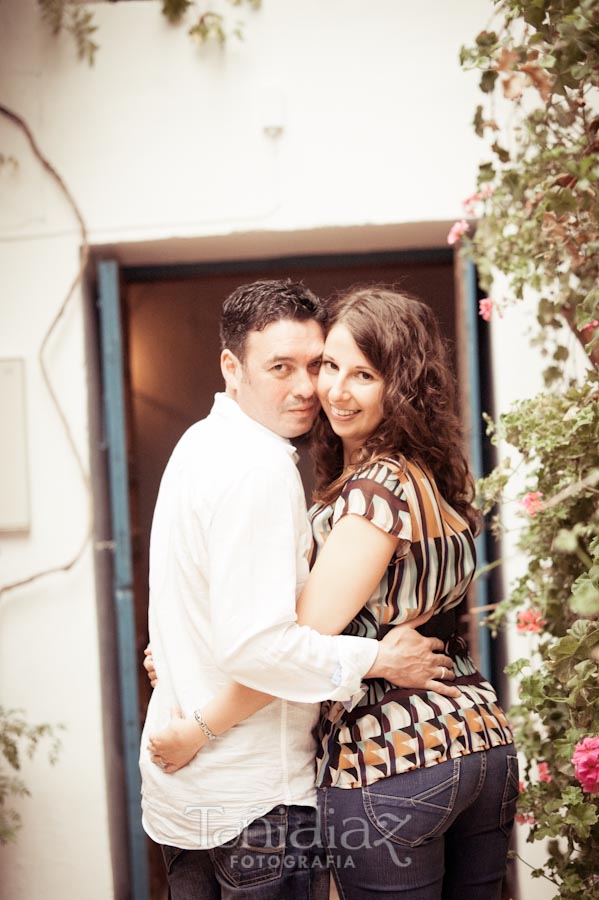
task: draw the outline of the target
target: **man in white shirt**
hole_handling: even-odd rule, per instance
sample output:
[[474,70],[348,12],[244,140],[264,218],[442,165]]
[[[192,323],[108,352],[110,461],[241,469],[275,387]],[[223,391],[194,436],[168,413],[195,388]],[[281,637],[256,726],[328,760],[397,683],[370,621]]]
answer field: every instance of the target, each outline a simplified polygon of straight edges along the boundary
[[[398,684],[421,686],[451,661],[432,652],[443,644],[410,630],[382,642],[347,636],[325,636],[297,624],[294,605],[307,576],[311,537],[295,451],[289,440],[309,431],[319,410],[315,389],[323,343],[324,307],[301,283],[269,281],[239,287],[223,304],[221,365],[227,394],[217,394],[210,415],[183,434],[164,472],[154,516],[150,550],[150,637],[158,682],[148,709],[141,750],[144,830],[161,845],[167,866],[171,900],[278,900],[315,900],[324,886],[322,851],[299,837],[315,829],[314,750],[312,731],[318,717],[318,702],[325,699],[350,700],[364,677],[384,677]],[[199,709],[231,679],[280,698],[206,745],[187,766],[170,775],[153,762],[147,748],[149,737],[167,725],[174,704],[207,731]]]

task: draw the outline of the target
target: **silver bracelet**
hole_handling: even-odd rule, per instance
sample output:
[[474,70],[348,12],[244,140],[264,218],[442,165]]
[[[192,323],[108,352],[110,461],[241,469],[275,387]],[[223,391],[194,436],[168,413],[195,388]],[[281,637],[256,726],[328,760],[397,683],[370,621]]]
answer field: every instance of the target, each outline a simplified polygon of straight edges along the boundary
[[196,709],[194,712],[194,717],[196,721],[200,728],[209,740],[212,741],[216,740],[216,736],[209,727],[204,720],[200,710]]

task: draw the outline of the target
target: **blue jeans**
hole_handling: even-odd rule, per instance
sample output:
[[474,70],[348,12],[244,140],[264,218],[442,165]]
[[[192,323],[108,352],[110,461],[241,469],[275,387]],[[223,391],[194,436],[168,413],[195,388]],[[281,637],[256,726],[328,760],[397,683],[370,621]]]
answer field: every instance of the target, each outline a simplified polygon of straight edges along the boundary
[[411,900],[499,900],[518,793],[518,764],[514,745],[508,745],[477,752],[438,764],[382,779],[362,789],[323,788],[319,790],[320,819],[329,858],[341,900],[365,900],[383,895]]
[[329,877],[326,861],[326,854],[320,843],[315,810],[309,807],[280,805],[262,817],[253,821],[233,840],[209,850],[184,850],[168,846],[162,847],[168,874],[169,896],[172,900],[250,900],[327,900]]

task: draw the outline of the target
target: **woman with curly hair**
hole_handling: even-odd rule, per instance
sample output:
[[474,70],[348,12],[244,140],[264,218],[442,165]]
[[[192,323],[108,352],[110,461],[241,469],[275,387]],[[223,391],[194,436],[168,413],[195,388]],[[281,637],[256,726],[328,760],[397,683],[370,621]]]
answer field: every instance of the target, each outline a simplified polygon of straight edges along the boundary
[[[434,691],[399,688],[381,679],[367,680],[352,704],[324,703],[318,737],[317,776],[322,831],[340,896],[351,900],[400,895],[413,900],[499,900],[518,790],[518,767],[510,730],[493,688],[476,669],[456,628],[455,610],[467,591],[475,571],[474,537],[480,528],[479,514],[472,506],[473,486],[461,445],[461,430],[454,408],[454,383],[435,317],[426,305],[394,290],[378,287],[352,288],[331,301],[318,389],[322,410],[313,432],[313,451],[316,467],[316,503],[310,512],[314,537],[313,568],[298,602],[298,621],[326,634],[344,633],[380,639],[395,624],[427,622],[418,629],[445,641],[445,651],[452,658],[458,697],[442,696]],[[239,720],[268,700],[238,685],[203,708],[206,723],[227,704]],[[198,735],[185,751],[193,756],[206,739]],[[170,758],[163,743],[153,751]]]

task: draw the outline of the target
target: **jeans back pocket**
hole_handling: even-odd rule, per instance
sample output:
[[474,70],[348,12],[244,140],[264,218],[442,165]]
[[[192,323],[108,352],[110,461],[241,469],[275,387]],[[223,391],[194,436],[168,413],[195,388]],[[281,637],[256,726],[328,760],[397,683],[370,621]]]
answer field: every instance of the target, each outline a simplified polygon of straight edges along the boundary
[[387,839],[406,848],[417,847],[440,832],[453,811],[459,784],[460,758],[440,764],[422,768],[381,780],[363,789],[363,803],[365,812],[372,825]]
[[276,808],[252,822],[234,839],[209,851],[219,877],[228,885],[234,887],[256,885],[279,879],[283,871],[287,832],[287,808],[282,806]]

